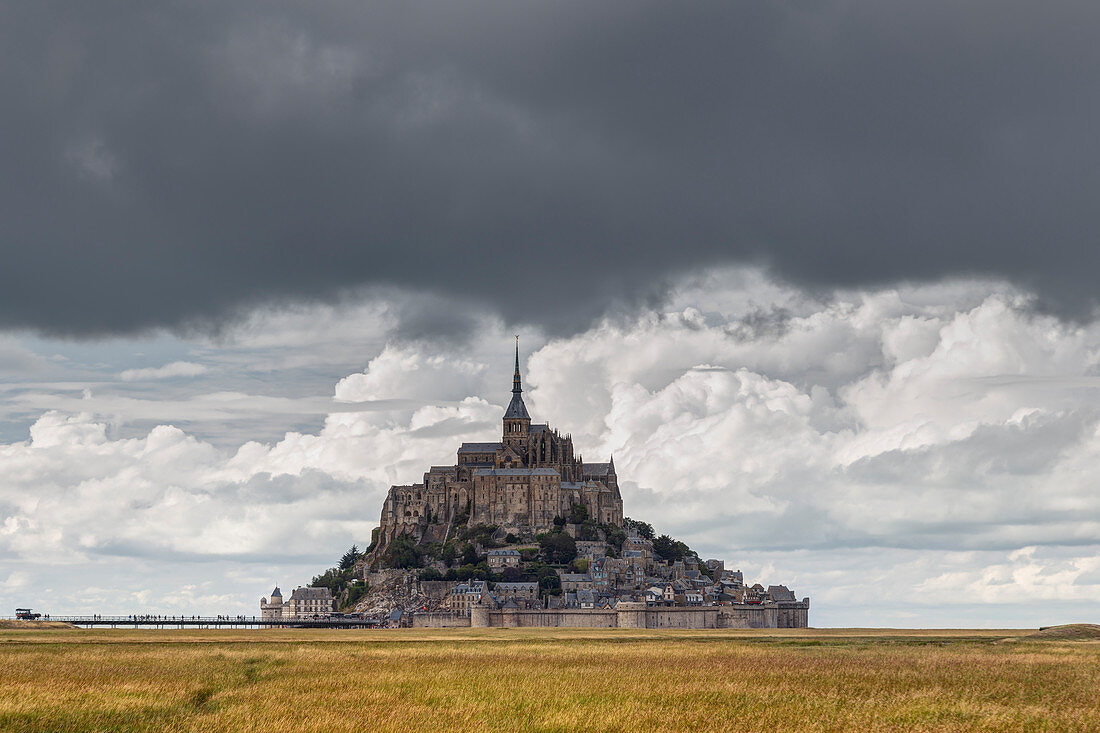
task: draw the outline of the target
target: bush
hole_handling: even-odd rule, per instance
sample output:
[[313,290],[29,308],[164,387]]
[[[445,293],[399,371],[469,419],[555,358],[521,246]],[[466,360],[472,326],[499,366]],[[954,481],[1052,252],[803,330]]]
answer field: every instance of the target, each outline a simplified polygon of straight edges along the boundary
[[481,524],[471,527],[467,527],[458,534],[458,539],[465,540],[487,547],[495,547],[497,543],[492,539],[492,535],[497,531],[498,525],[489,525]]
[[353,608],[357,602],[367,595],[370,586],[364,581],[349,585],[347,591],[347,596],[342,607],[348,609]]
[[387,565],[394,568],[417,568],[422,566],[421,550],[412,537],[405,532],[394,539],[387,551],[384,559]]
[[578,573],[587,573],[589,569],[589,560],[585,558],[578,558],[573,561],[574,570]]
[[582,504],[572,504],[570,511],[569,523],[578,524],[585,522],[589,517],[587,508]]
[[423,581],[435,581],[443,579],[443,574],[438,570],[434,568],[427,568],[420,572],[419,579]]
[[577,539],[583,541],[595,541],[599,540],[599,529],[595,522],[589,519],[585,521],[577,526]]
[[501,574],[501,580],[505,582],[521,582],[524,578],[525,574],[524,571],[517,567],[507,567],[502,570]]

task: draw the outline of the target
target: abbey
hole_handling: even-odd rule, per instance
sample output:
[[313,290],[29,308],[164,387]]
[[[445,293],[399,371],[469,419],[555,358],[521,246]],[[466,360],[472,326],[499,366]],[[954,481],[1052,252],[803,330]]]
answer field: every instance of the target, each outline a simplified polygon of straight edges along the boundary
[[463,443],[458,449],[455,465],[431,467],[418,484],[392,486],[384,503],[373,554],[380,556],[395,538],[404,532],[419,542],[444,541],[457,521],[473,525],[495,525],[503,532],[526,538],[553,529],[555,520],[569,515],[574,505],[582,505],[592,519],[601,524],[623,526],[623,506],[613,462],[587,463],[575,452],[571,436],[551,429],[548,424],[533,424],[523,399],[517,340],[515,367],[511,400],[503,416],[502,436],[499,442]]

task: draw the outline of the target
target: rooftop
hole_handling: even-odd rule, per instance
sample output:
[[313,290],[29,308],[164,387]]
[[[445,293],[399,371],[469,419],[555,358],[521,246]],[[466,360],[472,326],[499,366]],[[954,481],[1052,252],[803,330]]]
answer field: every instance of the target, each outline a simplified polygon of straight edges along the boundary
[[502,447],[502,443],[496,442],[465,442],[461,444],[458,453],[491,453]]
[[546,468],[536,468],[534,469],[478,469],[473,472],[473,476],[526,476],[530,475],[547,476],[559,476],[557,470]]

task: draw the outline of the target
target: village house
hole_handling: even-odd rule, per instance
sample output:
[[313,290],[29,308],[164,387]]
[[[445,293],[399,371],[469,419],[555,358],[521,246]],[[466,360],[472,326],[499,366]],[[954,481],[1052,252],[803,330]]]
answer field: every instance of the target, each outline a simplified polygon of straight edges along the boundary
[[284,602],[280,589],[277,585],[272,592],[270,600],[261,598],[261,619],[289,619],[325,615],[330,614],[336,610],[336,603],[328,587],[299,587],[294,590],[290,598]]
[[454,586],[446,605],[454,614],[469,615],[471,606],[481,601],[484,596],[488,594],[487,581],[477,580],[472,580],[466,583],[461,583]]
[[535,582],[497,582],[493,588],[492,593],[500,601],[521,599],[532,600],[537,600],[538,596],[538,584]]
[[520,564],[521,559],[521,555],[519,551],[514,549],[493,549],[488,551],[487,555],[488,561],[488,566],[493,569],[500,569],[506,567],[514,567]]
[[591,575],[586,573],[564,573],[560,575],[560,579],[562,590],[570,592],[585,589],[591,590],[593,587],[593,579]]

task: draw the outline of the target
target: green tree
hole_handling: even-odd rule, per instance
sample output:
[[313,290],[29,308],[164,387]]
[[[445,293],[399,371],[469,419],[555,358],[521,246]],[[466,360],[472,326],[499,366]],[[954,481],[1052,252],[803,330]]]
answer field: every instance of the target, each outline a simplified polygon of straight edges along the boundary
[[561,595],[561,586],[560,577],[555,573],[551,574],[546,574],[539,577],[538,582],[540,588],[543,596],[550,595]]
[[542,555],[547,563],[567,564],[573,561],[577,553],[575,540],[570,536],[562,532],[553,532],[538,536]]
[[356,545],[353,544],[351,548],[341,557],[338,566],[341,571],[345,571],[352,568],[362,555],[359,551]]
[[582,504],[571,504],[569,523],[576,524],[580,524],[587,520],[589,516],[587,508]]
[[443,574],[438,571],[437,569],[429,567],[421,571],[418,578],[423,581],[437,581],[443,579]]
[[652,525],[645,522],[636,520],[626,517],[623,522],[624,529],[633,530],[645,539],[654,540],[654,531]]
[[617,552],[621,552],[623,543],[625,542],[626,534],[622,529],[613,525],[599,525],[604,532],[607,543],[612,547],[614,547]]
[[462,565],[476,565],[478,561],[479,557],[473,544],[467,543],[464,550],[462,560]]
[[663,560],[670,561],[681,560],[687,555],[691,553],[690,549],[685,543],[675,540],[667,535],[662,535],[653,540],[653,545],[654,553]]

